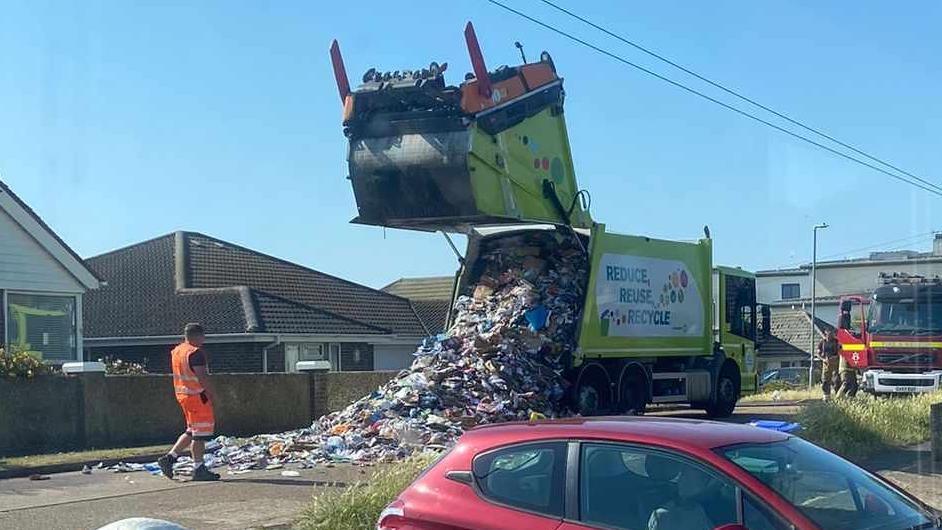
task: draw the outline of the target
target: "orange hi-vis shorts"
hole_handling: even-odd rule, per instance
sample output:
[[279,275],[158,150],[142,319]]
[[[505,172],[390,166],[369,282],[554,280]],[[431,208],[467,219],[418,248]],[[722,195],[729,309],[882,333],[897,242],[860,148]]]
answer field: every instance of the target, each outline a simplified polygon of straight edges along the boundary
[[177,400],[183,411],[186,423],[186,432],[197,439],[209,439],[213,437],[215,424],[214,410],[211,402],[201,394],[193,395],[177,395]]

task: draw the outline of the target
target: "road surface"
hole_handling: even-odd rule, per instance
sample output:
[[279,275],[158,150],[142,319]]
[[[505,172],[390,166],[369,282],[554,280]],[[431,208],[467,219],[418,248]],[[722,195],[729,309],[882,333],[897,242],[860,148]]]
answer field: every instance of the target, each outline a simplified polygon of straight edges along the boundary
[[51,475],[48,481],[31,481],[27,478],[0,480],[0,528],[33,529],[94,529],[114,521],[131,517],[150,517],[169,520],[191,529],[277,528],[287,526],[310,501],[314,492],[323,487],[342,486],[368,478],[368,470],[351,466],[339,466],[335,468],[297,469],[300,477],[287,477],[280,475],[282,470],[253,472],[236,476],[223,475],[224,481],[213,483],[189,483],[172,481],[143,472],[119,474],[97,469],[89,476],[76,472]]

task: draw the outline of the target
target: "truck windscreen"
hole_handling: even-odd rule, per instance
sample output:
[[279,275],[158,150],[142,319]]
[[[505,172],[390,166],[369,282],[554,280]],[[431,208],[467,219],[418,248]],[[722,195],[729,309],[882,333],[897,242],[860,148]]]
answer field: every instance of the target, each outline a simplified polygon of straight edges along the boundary
[[902,298],[898,299],[888,299],[875,301],[870,304],[868,319],[868,329],[870,333],[909,335],[923,335],[942,334],[942,299],[916,298]]

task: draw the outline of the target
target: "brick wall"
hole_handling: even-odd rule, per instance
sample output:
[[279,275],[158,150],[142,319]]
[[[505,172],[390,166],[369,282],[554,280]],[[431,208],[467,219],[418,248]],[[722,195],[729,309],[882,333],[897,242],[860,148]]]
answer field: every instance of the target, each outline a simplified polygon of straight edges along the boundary
[[[102,374],[86,374],[82,376],[41,376],[30,380],[0,378],[0,456],[72,449],[117,447],[143,443],[171,443],[183,429],[182,415],[173,394],[171,377],[164,375],[126,376],[106,376]],[[218,434],[241,436],[303,428],[325,413],[342,409],[395,376],[397,372],[339,372],[312,374],[220,374],[216,376],[218,400],[216,407]]]
[[374,391],[381,385],[386,383],[399,373],[395,371],[384,371],[380,372],[368,371],[361,372],[335,372],[312,374],[312,401],[311,406],[315,418],[334,411],[341,410],[352,402]]
[[341,343],[341,369],[344,371],[369,371],[373,370],[373,345],[365,343]]
[[[262,350],[267,343],[206,343],[205,348],[209,355],[210,371],[217,373],[233,373],[262,372]],[[127,361],[144,364],[150,373],[170,373],[170,352],[175,344],[127,346],[113,347],[92,347],[86,348],[85,359],[93,361],[106,356],[111,356]],[[268,363],[271,367],[271,358]]]

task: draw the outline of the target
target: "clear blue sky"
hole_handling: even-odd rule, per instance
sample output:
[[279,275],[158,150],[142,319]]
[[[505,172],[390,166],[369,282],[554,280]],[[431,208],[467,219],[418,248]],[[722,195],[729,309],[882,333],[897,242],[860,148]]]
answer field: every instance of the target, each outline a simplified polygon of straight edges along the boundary
[[[480,0],[376,2],[137,2],[5,2],[0,27],[0,176],[79,253],[86,257],[179,229],[199,231],[375,287],[402,276],[452,273],[456,261],[440,236],[349,225],[356,207],[347,180],[339,102],[326,50],[334,36],[340,40],[352,82],[370,65],[394,70],[447,60],[454,84],[470,69],[462,38],[463,23],[473,20],[490,66],[518,61],[513,41],[520,40],[531,57],[549,49],[567,85],[567,115],[579,184],[593,193],[593,216],[618,231],[672,238],[696,238],[707,223],[715,236],[716,262],[754,269],[784,265],[810,258],[810,226],[823,219],[833,226],[821,237],[819,254],[827,255],[942,228],[941,200],[809,147],[686,94],[517,19]],[[558,1],[688,66],[938,182],[942,182],[942,42],[937,31],[942,5],[932,1],[898,4],[870,1],[728,2],[596,2]],[[629,49],[553,13],[534,0],[506,0],[660,70],[673,73]],[[928,249],[927,238],[914,243]]]

